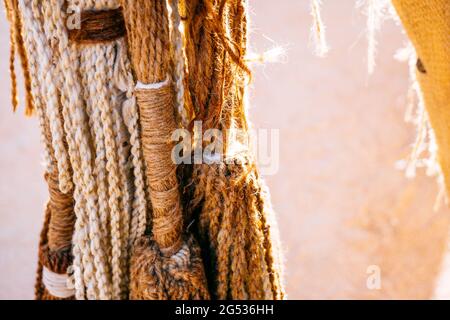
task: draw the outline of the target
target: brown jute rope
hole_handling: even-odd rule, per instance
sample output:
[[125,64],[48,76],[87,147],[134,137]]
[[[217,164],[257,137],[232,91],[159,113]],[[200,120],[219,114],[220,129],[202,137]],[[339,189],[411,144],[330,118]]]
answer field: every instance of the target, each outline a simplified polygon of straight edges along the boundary
[[177,128],[174,116],[174,93],[168,77],[170,62],[170,46],[168,14],[165,0],[123,0],[123,7],[132,64],[138,83],[135,93],[140,112],[141,134],[149,191],[153,209],[153,241],[148,237],[142,237],[135,246],[131,261],[131,282],[130,295],[132,299],[209,299],[209,294],[199,247],[192,235],[188,235],[183,232],[183,217],[176,173],[176,167],[171,158],[172,145],[170,138],[173,131]]
[[[199,215],[197,227],[200,242],[204,248],[209,248],[209,254],[205,255],[205,270],[211,283],[210,293],[215,299],[282,299],[284,295],[281,283],[281,268],[276,237],[272,235],[276,228],[272,225],[270,201],[251,154],[241,155],[231,153],[234,144],[243,143],[236,137],[226,137],[224,148],[228,161],[211,164],[194,165],[191,181],[190,213]],[[213,127],[221,129],[239,128],[246,132],[248,128],[244,98],[245,88],[250,75],[245,63],[245,58],[247,47],[247,0],[184,0],[185,10],[186,52],[189,73],[187,77],[189,90],[196,113],[196,120],[203,120],[203,130]],[[239,138],[246,137],[246,133]]]
[[49,204],[51,212],[51,216],[48,234],[48,243],[50,250],[55,251],[69,247],[70,249],[74,227],[75,220],[74,207],[74,202],[72,194],[64,194],[59,189],[57,176],[53,173],[47,173],[45,176],[48,185],[50,196],[50,200]]
[[108,42],[123,37],[126,32],[121,8],[116,9],[106,10],[87,10],[81,12],[80,23],[80,28],[73,28],[68,30],[70,40],[75,42],[87,44],[91,43]]
[[170,141],[171,134],[176,128],[174,117],[173,98],[172,86],[165,82],[169,73],[170,50],[169,29],[166,2],[160,0],[150,1],[139,0],[135,1],[126,1],[123,7],[125,19],[127,25],[128,41],[132,64],[138,81],[144,84],[160,84],[156,87],[137,89],[135,92],[140,112],[141,132],[144,159],[146,164],[146,175],[150,190],[150,196],[153,208],[153,237],[165,255],[169,256],[176,252],[180,249],[183,223],[182,213],[180,205],[176,167],[171,158],[172,143]]
[[25,115],[32,115],[34,110],[33,97],[31,93],[31,78],[28,66],[30,66],[24,45],[24,40],[22,36],[22,26],[23,28],[22,18],[19,11],[18,4],[18,0],[4,0],[4,3],[8,19],[10,24],[10,64],[11,90],[11,94],[13,109],[15,111],[18,105],[18,101],[17,80],[15,66],[15,58],[16,50],[20,58],[20,61],[23,72],[25,89],[26,104]]
[[171,132],[176,128],[173,112],[173,103],[172,86],[165,85],[157,89],[147,89],[135,91],[140,111],[140,115],[142,131],[141,135],[143,146],[143,152],[146,164],[148,182],[150,187],[150,196],[153,207],[153,235],[161,250],[169,256],[177,252],[180,248],[182,241],[181,237],[183,224],[182,212],[180,206],[177,176],[176,175],[176,167],[171,158],[172,143],[170,143]]

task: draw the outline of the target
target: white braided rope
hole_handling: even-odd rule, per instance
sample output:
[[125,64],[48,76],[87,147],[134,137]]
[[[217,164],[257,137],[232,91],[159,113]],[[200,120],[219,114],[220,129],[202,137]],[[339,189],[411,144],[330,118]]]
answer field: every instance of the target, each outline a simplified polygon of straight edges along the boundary
[[[35,108],[38,116],[41,136],[41,141],[44,147],[44,163],[46,172],[53,172],[54,168],[54,164],[51,158],[51,141],[48,140],[45,133],[45,126],[48,125],[48,120],[45,113],[45,108],[43,103],[43,99],[39,85],[39,82],[36,77],[31,77],[31,91]],[[39,74],[40,63],[38,63],[38,53],[36,41],[39,39],[34,38],[32,34],[33,32],[32,28],[33,20],[26,20],[22,18],[22,30],[21,30],[24,40],[25,48],[32,54],[28,54],[29,70],[31,74]],[[24,1],[19,1],[19,6],[22,12],[24,5]],[[45,56],[39,56],[39,60],[45,59]],[[43,44],[40,45],[42,48]]]
[[[132,183],[129,159],[130,155],[129,138],[128,132],[123,120],[121,111],[124,95],[114,84],[113,81],[109,81],[107,86],[111,93],[110,100],[110,105],[112,106],[113,128],[117,150],[119,171],[119,183],[122,194],[120,201],[121,220],[120,221],[121,247],[121,254],[120,261],[122,273],[121,291],[124,298],[128,290],[128,274],[127,269],[128,267],[130,223],[132,192]],[[123,44],[120,40],[116,40],[113,47],[108,48],[106,55],[107,59],[113,61],[113,64],[108,64],[107,69],[107,74],[109,79],[113,79],[117,62],[115,58],[118,53],[126,52],[118,48]]]
[[126,52],[126,45],[124,40],[118,47],[118,56],[119,60],[116,62],[114,74],[114,82],[117,88],[126,94],[126,99],[122,105],[122,117],[130,135],[131,155],[131,165],[133,170],[134,182],[134,196],[132,208],[129,243],[134,243],[138,238],[144,234],[146,226],[147,204],[145,181],[144,167],[140,142],[139,123],[139,114],[135,98],[133,92],[134,83],[131,71],[131,66],[127,56],[121,52]]
[[62,117],[59,111],[59,106],[57,90],[54,82],[52,68],[52,53],[44,33],[40,20],[46,20],[41,11],[39,1],[35,0],[21,0],[19,4],[22,10],[23,20],[29,25],[28,32],[28,36],[33,38],[36,45],[36,54],[40,57],[39,62],[38,79],[42,80],[40,87],[41,91],[40,95],[45,98],[46,110],[46,116],[48,117],[52,139],[52,144],[55,155],[58,172],[58,177],[60,190],[65,193],[72,189],[72,183],[70,173],[70,168],[68,154],[63,141],[64,134],[62,121]]
[[107,189],[106,157],[104,144],[103,127],[101,121],[99,109],[96,103],[96,98],[97,92],[92,84],[95,82],[93,71],[95,68],[96,55],[95,48],[87,47],[81,51],[81,68],[82,80],[84,91],[84,98],[86,105],[89,125],[95,152],[92,171],[94,175],[97,187],[97,191],[98,215],[90,214],[91,234],[91,238],[94,239],[94,258],[97,269],[102,268],[104,273],[99,273],[98,278],[101,284],[100,299],[111,299],[110,268],[108,260],[108,256],[110,252],[110,244],[108,240],[109,235],[108,220],[109,211],[107,199],[108,198]]

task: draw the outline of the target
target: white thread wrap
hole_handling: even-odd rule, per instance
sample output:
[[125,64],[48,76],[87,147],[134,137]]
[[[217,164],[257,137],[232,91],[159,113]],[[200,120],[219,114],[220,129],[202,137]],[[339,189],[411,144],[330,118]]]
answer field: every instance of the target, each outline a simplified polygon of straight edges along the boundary
[[135,89],[138,90],[143,90],[158,89],[163,87],[169,84],[169,77],[164,80],[165,81],[155,83],[145,84],[139,81],[136,84]]
[[43,283],[48,292],[53,296],[59,298],[63,299],[71,297],[75,295],[75,290],[70,284],[70,277],[66,274],[58,274],[51,271],[44,266],[43,269]]

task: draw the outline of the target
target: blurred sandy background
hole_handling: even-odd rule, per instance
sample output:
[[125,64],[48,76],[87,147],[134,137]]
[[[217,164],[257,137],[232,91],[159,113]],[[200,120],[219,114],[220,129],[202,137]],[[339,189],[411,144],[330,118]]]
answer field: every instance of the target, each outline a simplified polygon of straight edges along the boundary
[[[308,47],[310,26],[309,5],[307,0],[251,1],[251,45],[256,52],[273,47],[273,42],[287,47],[288,63],[256,67],[251,95],[251,118],[255,127],[280,129],[280,169],[276,175],[267,177],[277,215],[286,258],[285,279],[288,294],[290,299],[333,298],[446,298],[446,273],[440,271],[446,247],[450,215],[447,209],[432,211],[437,192],[435,181],[420,174],[415,180],[407,180],[402,172],[394,168],[396,161],[407,157],[416,129],[403,121],[408,85],[407,66],[392,59],[395,51],[404,45],[405,40],[400,27],[391,22],[385,24],[378,38],[379,46],[375,75],[368,77],[366,63],[365,18],[355,9],[353,0],[325,1],[323,13],[332,50],[326,59],[315,58]],[[3,13],[0,25],[1,46],[0,51],[0,100],[3,106],[0,110],[0,232],[0,299],[32,299],[36,262],[38,237],[47,193],[44,183],[37,119],[24,118],[22,109],[14,115],[10,108],[8,64],[8,29]],[[367,268],[372,265],[380,266],[381,274],[381,290],[367,289]]]

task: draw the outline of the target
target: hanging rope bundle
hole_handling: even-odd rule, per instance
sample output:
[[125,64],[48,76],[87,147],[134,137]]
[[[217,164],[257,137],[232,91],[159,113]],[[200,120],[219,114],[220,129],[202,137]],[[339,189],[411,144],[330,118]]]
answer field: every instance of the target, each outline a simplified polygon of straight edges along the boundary
[[[250,153],[236,154],[231,150],[244,141],[233,139],[226,139],[224,160],[218,163],[195,165],[190,184],[194,189],[190,208],[194,216],[198,214],[198,226],[202,246],[210,248],[205,257],[206,270],[212,291],[212,296],[219,299],[283,299],[284,293],[280,279],[281,263],[272,215],[269,205],[269,199]],[[241,0],[227,1],[185,1],[186,13],[186,49],[189,73],[188,80],[191,97],[197,113],[197,120],[203,120],[203,129],[218,128],[224,131],[228,129],[241,129],[246,138],[248,127],[245,106],[245,87],[248,81],[249,70],[244,61],[247,47],[247,29],[246,2]]]
[[176,165],[172,162],[170,136],[177,127],[174,118],[174,101],[173,90],[168,77],[169,71],[170,53],[169,24],[165,0],[148,1],[144,0],[130,0],[123,3],[124,15],[127,28],[131,60],[138,83],[135,92],[140,112],[141,133],[149,192],[153,209],[152,226],[152,239],[145,237],[136,244],[131,263],[131,299],[205,299],[209,297],[199,248],[192,236],[184,233],[183,218],[176,172]]
[[[41,266],[38,270],[36,297],[41,300],[54,297],[50,290],[63,283],[61,276],[67,277],[68,270],[72,271],[75,289],[70,292],[78,299],[118,299],[128,297],[129,249],[137,237],[138,230],[145,229],[146,218],[151,208],[147,206],[141,149],[138,130],[138,112],[132,95],[133,81],[124,38],[125,28],[121,11],[116,0],[91,1],[33,0],[8,0],[7,6],[12,28],[13,38],[23,40],[12,42],[13,47],[23,47],[27,63],[23,73],[31,75],[30,84],[35,110],[39,116],[45,151],[47,177],[51,197],[47,211],[50,217],[42,233],[40,256]],[[52,236],[54,227],[62,225],[68,213],[62,204],[64,200],[72,204],[72,225],[64,238],[69,243],[62,248],[46,250],[59,236]],[[80,12],[80,29],[70,29],[69,20]]]
[[[195,0],[191,1],[163,0],[100,0],[6,0],[11,29],[12,48],[20,53],[25,75],[29,74],[29,101],[39,117],[42,137],[45,148],[46,174],[50,195],[40,246],[40,255],[36,286],[36,299],[206,299],[213,298],[254,299],[278,299],[284,297],[280,281],[280,263],[268,199],[251,155],[232,152],[241,141],[233,140],[226,146],[226,162],[183,167],[186,174],[179,184],[176,167],[171,158],[173,146],[169,139],[177,127],[192,128],[192,120],[202,120],[204,128],[249,130],[244,103],[245,87],[251,74],[245,62],[247,36],[245,0]],[[194,237],[201,239],[201,248]]]

